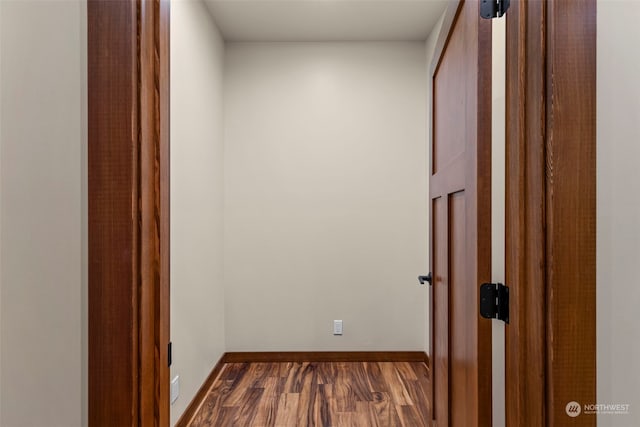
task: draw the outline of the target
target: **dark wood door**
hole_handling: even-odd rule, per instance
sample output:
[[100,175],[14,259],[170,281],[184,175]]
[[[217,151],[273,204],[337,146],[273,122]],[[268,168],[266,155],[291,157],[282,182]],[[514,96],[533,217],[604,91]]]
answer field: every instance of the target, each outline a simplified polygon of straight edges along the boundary
[[491,22],[480,18],[478,1],[467,0],[452,4],[446,15],[432,66],[433,101],[430,191],[431,200],[432,298],[433,417],[437,426],[491,426],[491,321],[479,317],[479,285],[490,281],[491,267],[491,133]]

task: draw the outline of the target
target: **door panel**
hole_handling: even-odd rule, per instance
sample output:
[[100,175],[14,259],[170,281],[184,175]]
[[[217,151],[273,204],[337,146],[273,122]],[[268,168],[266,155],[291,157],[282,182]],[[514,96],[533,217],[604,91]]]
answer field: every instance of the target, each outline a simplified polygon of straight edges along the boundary
[[[433,248],[434,248],[432,269],[433,279],[433,292],[432,296],[433,306],[433,316],[432,323],[438,331],[448,331],[449,325],[449,303],[448,271],[447,264],[448,259],[447,252],[447,215],[446,198],[439,197],[432,201],[432,212]],[[433,342],[433,360],[432,364],[433,380],[432,384],[439,393],[434,392],[433,407],[434,419],[442,420],[444,426],[448,423],[449,403],[448,393],[449,376],[449,368],[448,347],[449,343],[448,334],[441,333],[437,335],[432,334]]]
[[474,313],[474,306],[468,297],[468,293],[465,289],[466,261],[466,222],[465,191],[460,191],[449,196],[449,229],[448,233],[449,251],[449,274],[450,334],[449,355],[451,371],[449,388],[452,402],[451,425],[468,426],[474,425],[472,413],[467,405],[460,405],[459,402],[469,402],[473,400],[470,368],[473,364],[473,353],[470,338],[465,320],[469,313]]
[[[464,23],[459,19],[454,22],[450,40],[442,57],[439,70],[434,77],[434,89],[433,93],[434,105],[434,135],[432,172],[435,174],[448,165],[458,156],[465,151],[466,130],[464,126],[454,126],[453,123],[460,121],[462,112],[467,101],[467,93],[463,73],[464,67],[469,65],[465,63],[464,32]],[[455,112],[459,115],[450,115]],[[460,14],[465,14],[464,9]]]
[[468,0],[452,6],[450,25],[440,36],[433,67],[433,132],[431,159],[430,197],[432,202],[432,230],[431,234],[433,285],[432,293],[433,381],[434,420],[437,426],[491,426],[491,321],[479,317],[479,285],[490,280],[491,263],[491,22],[480,18],[478,1]]

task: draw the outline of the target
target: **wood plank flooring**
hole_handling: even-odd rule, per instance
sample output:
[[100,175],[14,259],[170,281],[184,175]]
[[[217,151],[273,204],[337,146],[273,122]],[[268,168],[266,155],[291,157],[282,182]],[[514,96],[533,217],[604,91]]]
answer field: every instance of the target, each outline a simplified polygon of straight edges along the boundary
[[430,383],[428,368],[424,362],[343,362],[301,363],[290,362],[286,363],[226,363],[190,425],[194,427],[206,426],[225,427],[305,427],[309,426],[326,427],[419,427],[429,425],[430,415],[429,393]]

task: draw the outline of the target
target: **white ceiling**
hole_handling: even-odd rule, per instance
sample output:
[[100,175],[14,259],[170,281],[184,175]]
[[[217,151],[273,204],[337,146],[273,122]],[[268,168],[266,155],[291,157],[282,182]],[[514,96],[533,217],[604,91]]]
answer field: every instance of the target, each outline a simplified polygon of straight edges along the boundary
[[426,40],[432,28],[446,8],[447,0],[205,0],[225,41],[363,41],[367,40],[384,41]]

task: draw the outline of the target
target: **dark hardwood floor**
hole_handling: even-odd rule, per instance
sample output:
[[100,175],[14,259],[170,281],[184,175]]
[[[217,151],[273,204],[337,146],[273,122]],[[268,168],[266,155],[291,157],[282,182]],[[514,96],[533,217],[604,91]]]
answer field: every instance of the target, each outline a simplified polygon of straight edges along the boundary
[[392,426],[417,427],[429,425],[430,413],[429,393],[431,381],[426,363],[416,362],[335,362],[301,363],[289,362],[285,363],[226,363],[190,425],[224,427],[233,426],[244,427],[248,426],[259,427],[275,426],[292,427],[320,426],[325,427],[356,427]]

